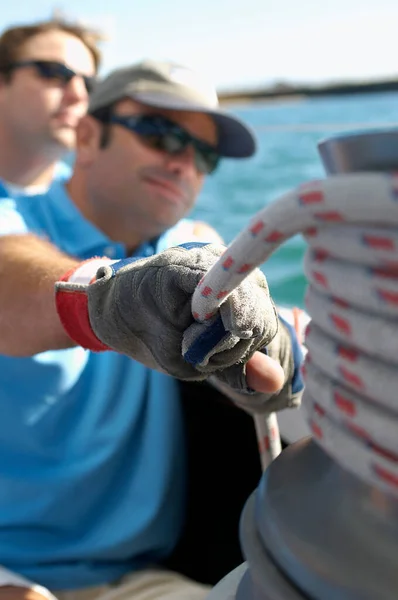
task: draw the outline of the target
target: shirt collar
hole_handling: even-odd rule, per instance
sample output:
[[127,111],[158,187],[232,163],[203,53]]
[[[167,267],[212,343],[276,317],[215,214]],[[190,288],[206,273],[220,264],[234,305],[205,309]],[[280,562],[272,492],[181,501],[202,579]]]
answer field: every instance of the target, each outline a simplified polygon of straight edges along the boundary
[[[57,215],[57,221],[61,229],[65,228],[68,233],[67,237],[63,236],[65,250],[69,253],[87,257],[102,253],[111,258],[126,258],[126,249],[124,244],[112,241],[109,237],[85,217],[71,199],[65,187],[65,182],[59,181],[54,181],[49,191],[49,195]],[[155,254],[158,238],[144,243],[134,252],[134,256],[149,256]]]

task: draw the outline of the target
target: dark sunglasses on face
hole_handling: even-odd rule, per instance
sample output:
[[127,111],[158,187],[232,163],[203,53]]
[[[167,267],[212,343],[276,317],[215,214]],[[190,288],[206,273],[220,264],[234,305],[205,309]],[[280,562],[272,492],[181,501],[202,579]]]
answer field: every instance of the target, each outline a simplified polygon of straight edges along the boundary
[[187,131],[172,121],[159,115],[133,115],[129,116],[111,115],[109,122],[120,125],[137,134],[140,138],[148,147],[165,152],[170,155],[177,154],[185,150],[189,146],[193,147],[194,153],[195,166],[200,173],[209,174],[215,170],[220,160],[220,156],[215,147],[193,136]]
[[68,67],[64,64],[56,61],[38,60],[27,60],[15,62],[9,65],[7,70],[10,71],[20,68],[27,67],[34,67],[41,78],[48,80],[55,80],[65,85],[69,83],[75,76],[80,77],[83,79],[87,92],[90,94],[94,87],[96,79],[92,76],[87,76],[76,72]]

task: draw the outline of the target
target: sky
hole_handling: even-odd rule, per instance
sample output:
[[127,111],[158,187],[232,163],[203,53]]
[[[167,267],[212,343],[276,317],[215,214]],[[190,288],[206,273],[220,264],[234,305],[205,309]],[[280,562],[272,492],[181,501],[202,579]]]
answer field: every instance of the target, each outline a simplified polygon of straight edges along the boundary
[[54,9],[59,9],[68,17],[102,29],[110,38],[102,45],[103,57],[102,75],[114,68],[147,58],[172,60],[197,70],[221,91],[240,89],[253,89],[278,82],[319,83],[341,80],[354,80],[390,78],[398,77],[398,0],[311,0],[107,0],[69,0],[65,1],[29,0],[22,2],[8,2],[4,0],[0,13],[0,27],[48,18]]

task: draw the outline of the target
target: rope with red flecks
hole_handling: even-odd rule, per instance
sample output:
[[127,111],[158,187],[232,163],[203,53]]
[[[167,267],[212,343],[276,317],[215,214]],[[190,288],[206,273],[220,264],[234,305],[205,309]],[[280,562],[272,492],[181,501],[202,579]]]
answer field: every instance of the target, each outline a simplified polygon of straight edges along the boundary
[[[192,305],[196,320],[206,321],[205,316],[214,313],[221,302],[216,297],[221,292],[224,299],[256,266],[261,265],[286,239],[301,232],[309,244],[304,263],[306,276],[309,282],[305,302],[311,321],[306,331],[305,342],[308,351],[303,369],[305,384],[303,407],[315,440],[342,466],[381,488],[398,495],[398,319],[398,176],[377,173],[358,173],[332,176],[324,180],[310,182],[281,197],[257,213],[246,228],[235,239],[196,289]],[[254,414],[257,432],[267,436],[274,426],[271,415],[266,419]],[[203,288],[212,289],[210,294],[202,295]],[[268,461],[274,457],[269,452]]]

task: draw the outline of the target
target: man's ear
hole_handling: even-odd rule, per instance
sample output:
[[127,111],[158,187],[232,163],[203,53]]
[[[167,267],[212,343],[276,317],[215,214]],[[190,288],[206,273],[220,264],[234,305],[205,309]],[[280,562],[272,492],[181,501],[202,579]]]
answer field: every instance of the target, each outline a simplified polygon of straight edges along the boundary
[[100,145],[102,128],[102,124],[89,115],[85,115],[80,120],[76,128],[76,163],[83,167],[91,165],[97,156],[100,149]]

